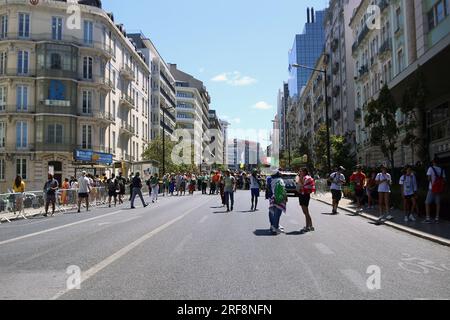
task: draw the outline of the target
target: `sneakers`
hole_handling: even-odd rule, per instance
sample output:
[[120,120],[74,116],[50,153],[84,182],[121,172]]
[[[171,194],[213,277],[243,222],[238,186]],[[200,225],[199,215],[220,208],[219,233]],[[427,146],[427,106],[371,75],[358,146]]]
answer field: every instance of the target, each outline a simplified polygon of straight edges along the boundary
[[283,231],[279,229],[277,229],[272,226],[271,227],[271,232],[276,235],[278,235],[282,233],[283,233]]
[[409,220],[408,216],[405,216],[404,221],[406,223],[410,222],[409,221]]
[[279,225],[279,230],[283,232],[285,231],[285,228],[283,226]]
[[417,221],[416,220],[416,219],[412,213],[409,217],[409,220],[413,222]]
[[394,219],[394,218],[390,213],[386,218],[386,220],[390,220]]
[[300,233],[303,234],[310,232],[314,232],[315,230],[315,228],[313,227],[304,227],[301,231],[300,229]]
[[431,219],[428,219],[428,218],[422,222],[426,224],[431,224],[432,223]]

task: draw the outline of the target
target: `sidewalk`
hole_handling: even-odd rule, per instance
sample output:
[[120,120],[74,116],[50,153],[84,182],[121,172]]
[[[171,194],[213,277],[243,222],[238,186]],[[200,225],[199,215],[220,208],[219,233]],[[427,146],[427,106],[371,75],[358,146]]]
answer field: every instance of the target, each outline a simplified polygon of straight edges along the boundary
[[[390,212],[394,219],[383,224],[408,233],[443,245],[450,246],[450,222],[442,220],[437,224],[434,223],[430,224],[425,224],[421,222],[425,219],[423,217],[417,218],[417,222],[404,222],[404,213],[400,210],[392,210]],[[357,205],[353,203],[350,199],[344,198],[340,201],[339,207],[340,209],[356,215],[356,211]],[[370,210],[366,209],[361,213],[359,213],[360,216],[373,221],[377,221],[379,217],[378,208]],[[331,193],[326,193],[324,194],[316,194],[312,195],[312,199],[316,200],[325,204],[332,205]]]

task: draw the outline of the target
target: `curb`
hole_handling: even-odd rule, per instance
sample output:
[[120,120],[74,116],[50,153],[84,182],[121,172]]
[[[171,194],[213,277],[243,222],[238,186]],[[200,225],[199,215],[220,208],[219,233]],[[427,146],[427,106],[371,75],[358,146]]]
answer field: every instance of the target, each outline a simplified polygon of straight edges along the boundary
[[[450,240],[437,236],[436,236],[398,224],[388,221],[387,221],[382,224],[389,226],[393,228],[410,234],[445,246],[450,246]],[[371,215],[364,213],[359,213],[358,216],[374,221],[378,221],[378,219]],[[349,213],[356,214],[356,211],[343,207],[339,206],[338,208]],[[319,199],[311,197],[312,199],[317,201],[328,205],[332,205],[332,204],[324,200]]]

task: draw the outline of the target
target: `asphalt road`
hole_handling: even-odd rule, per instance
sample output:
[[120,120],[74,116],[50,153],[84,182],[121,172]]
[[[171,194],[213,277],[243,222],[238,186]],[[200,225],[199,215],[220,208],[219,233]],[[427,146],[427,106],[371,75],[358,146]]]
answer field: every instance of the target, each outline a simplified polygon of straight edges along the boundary
[[[305,224],[296,199],[289,201],[288,212],[280,220],[288,233],[273,237],[268,234],[267,202],[261,198],[259,212],[250,213],[250,192],[239,191],[236,195],[235,212],[227,214],[220,205],[218,196],[192,196],[165,198],[145,209],[131,210],[125,207],[98,209],[90,213],[60,215],[53,218],[38,218],[0,225],[0,299],[178,299],[182,300],[213,299],[266,299],[270,300],[327,299],[450,299],[450,248],[392,229],[387,226],[376,226],[367,220],[344,213],[336,216],[327,215],[331,207],[314,201],[310,204],[316,231],[302,236],[298,232]],[[376,287],[367,286],[368,277],[377,275],[366,273],[370,267],[380,271],[380,281],[368,281]],[[71,289],[77,283],[76,270],[82,271],[80,289]]]

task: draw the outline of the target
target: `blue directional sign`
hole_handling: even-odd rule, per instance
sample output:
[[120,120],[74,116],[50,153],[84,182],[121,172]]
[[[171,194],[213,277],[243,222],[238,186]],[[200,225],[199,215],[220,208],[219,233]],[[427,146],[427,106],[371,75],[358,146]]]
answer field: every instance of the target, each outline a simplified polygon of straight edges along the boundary
[[109,165],[113,163],[113,155],[104,153],[95,152],[88,150],[75,150],[74,155],[74,160],[76,161],[94,163],[98,164]]

